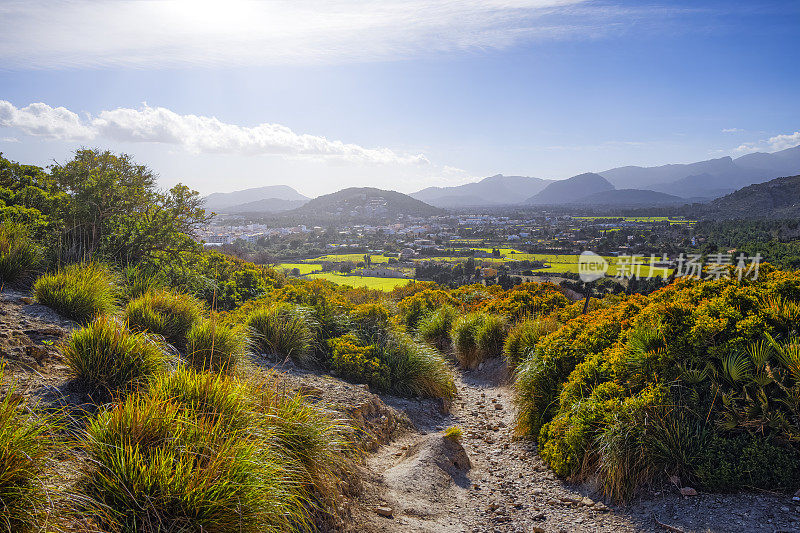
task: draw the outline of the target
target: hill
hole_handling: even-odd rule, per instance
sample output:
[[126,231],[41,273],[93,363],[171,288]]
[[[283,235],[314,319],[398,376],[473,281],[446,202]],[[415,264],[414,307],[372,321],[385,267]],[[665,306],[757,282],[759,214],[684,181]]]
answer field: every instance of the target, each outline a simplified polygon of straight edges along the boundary
[[748,154],[737,158],[725,157],[687,164],[671,164],[654,167],[626,166],[599,172],[617,188],[623,189],[628,188],[650,189],[687,198],[694,197],[716,198],[752,184],[761,183],[777,177],[800,173],[800,146],[771,153],[759,153]]
[[528,199],[525,203],[539,205],[554,205],[575,203],[579,199],[592,194],[613,190],[614,186],[601,175],[593,173],[584,173],[567,179],[553,182],[546,186],[542,191]]
[[270,198],[259,200],[236,205],[224,208],[225,214],[268,214],[279,213],[292,210],[306,204],[308,200],[286,200],[275,198]]
[[724,197],[714,200],[703,211],[703,218],[709,219],[730,218],[800,218],[800,175],[774,179],[765,183],[750,185]]
[[429,187],[409,195],[412,197],[438,207],[461,207],[517,204],[541,191],[552,181],[539,178],[520,176],[506,176],[499,174],[482,179],[478,182],[449,187]]
[[403,214],[407,215],[428,216],[440,214],[442,210],[419,200],[398,192],[368,187],[355,188],[351,187],[329,194],[317,197],[289,214],[324,216],[377,218],[386,217],[395,217]]
[[264,200],[280,200],[297,202],[302,201],[308,201],[309,199],[292,188],[286,185],[272,185],[225,193],[215,193],[211,194],[205,198],[205,208],[210,211],[219,212],[225,211],[230,208]]
[[617,189],[611,190],[603,191],[586,196],[577,200],[573,203],[577,204],[607,206],[645,206],[678,205],[686,202],[684,198],[660,192],[650,190],[630,189]]

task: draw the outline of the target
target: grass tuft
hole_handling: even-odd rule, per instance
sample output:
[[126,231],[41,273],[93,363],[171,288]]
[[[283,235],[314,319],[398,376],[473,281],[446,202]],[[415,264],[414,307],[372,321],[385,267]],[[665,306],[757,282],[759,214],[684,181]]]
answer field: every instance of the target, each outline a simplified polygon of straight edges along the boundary
[[458,313],[452,306],[446,305],[442,305],[441,307],[423,317],[418,326],[417,333],[421,340],[432,345],[443,352],[449,349],[451,345],[450,332]]
[[235,369],[247,352],[248,348],[248,339],[245,327],[238,324],[228,326],[220,323],[213,317],[212,319],[196,322],[187,335],[186,350],[186,358],[189,365],[196,370],[204,370],[212,372],[229,372]]
[[519,322],[510,330],[503,347],[503,353],[509,365],[514,368],[527,358],[534,350],[539,339],[543,336],[553,332],[558,328],[558,324],[555,320],[549,319],[527,319]]
[[113,312],[116,308],[118,289],[116,276],[110,269],[98,263],[91,262],[70,264],[53,273],[45,274],[37,280],[34,286],[35,296],[39,302],[53,309],[62,315],[83,324],[89,323],[96,317],[102,314]]
[[163,336],[165,340],[180,350],[186,349],[187,336],[192,327],[201,319],[204,311],[203,303],[189,295],[160,289],[147,292],[141,296],[130,301],[125,309],[125,316],[131,329],[151,332]]
[[106,529],[145,532],[168,531],[267,532],[294,531],[308,523],[303,499],[296,491],[282,459],[246,432],[233,430],[220,420],[197,415],[178,402],[155,396],[133,394],[122,403],[102,412],[90,422],[80,442],[90,460],[79,485],[84,512],[94,514]]
[[[21,405],[22,399],[11,386],[0,398],[0,530],[8,532],[20,532],[39,531],[44,513],[49,505],[49,499],[43,487],[44,467],[48,455],[53,448],[53,442],[51,435],[55,432],[53,418],[32,414]],[[3,378],[4,368],[0,365],[0,382]]]
[[486,359],[500,355],[502,351],[507,329],[507,320],[502,316],[483,313],[471,313],[461,317],[454,322],[451,333],[456,357],[459,362],[464,368],[473,369]]
[[311,321],[305,309],[286,303],[282,303],[255,310],[248,318],[247,324],[253,330],[254,340],[262,351],[272,356],[285,359],[290,358],[299,363],[306,363],[312,354],[312,344],[315,337]]
[[145,333],[131,333],[115,318],[108,316],[101,316],[88,325],[76,331],[65,341],[62,350],[66,363],[74,377],[91,388],[105,399],[120,393],[128,392],[147,382],[151,377],[164,368],[166,361],[166,355],[159,343]]
[[19,281],[38,266],[40,262],[40,249],[31,239],[28,230],[24,225],[14,223],[8,219],[0,223],[0,283],[13,283]]
[[443,436],[445,439],[449,439],[457,442],[461,441],[463,435],[463,431],[461,427],[457,426],[451,426],[444,431]]
[[381,358],[389,366],[391,388],[394,392],[404,395],[415,395],[425,397],[442,398],[449,399],[454,397],[456,392],[451,368],[438,351],[430,346],[416,341],[407,334],[395,331],[380,348],[382,351]]

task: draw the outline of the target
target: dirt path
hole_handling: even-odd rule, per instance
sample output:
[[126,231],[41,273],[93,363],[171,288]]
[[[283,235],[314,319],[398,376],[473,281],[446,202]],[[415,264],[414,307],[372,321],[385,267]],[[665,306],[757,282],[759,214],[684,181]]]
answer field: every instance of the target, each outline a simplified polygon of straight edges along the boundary
[[[555,477],[539,458],[532,442],[512,439],[514,416],[511,388],[501,380],[503,370],[499,362],[493,362],[481,371],[459,373],[457,380],[459,394],[449,414],[438,413],[433,403],[385,399],[386,403],[406,413],[417,428],[382,448],[367,460],[365,507],[374,511],[364,513],[355,529],[391,532],[528,532],[737,531],[800,531],[800,504],[785,496],[758,494],[680,496],[675,489],[652,492],[627,507],[608,506],[590,487],[567,484]],[[470,466],[464,469],[458,449],[449,449],[440,433],[453,424],[463,428],[462,444]],[[377,512],[380,507],[391,510],[392,517],[383,517]]]

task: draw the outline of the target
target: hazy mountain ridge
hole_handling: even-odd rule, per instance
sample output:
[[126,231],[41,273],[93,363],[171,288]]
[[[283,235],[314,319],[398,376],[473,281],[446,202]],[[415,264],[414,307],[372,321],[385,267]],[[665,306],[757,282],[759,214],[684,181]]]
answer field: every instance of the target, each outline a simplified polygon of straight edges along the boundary
[[553,181],[534,177],[516,176],[505,176],[501,174],[497,174],[472,183],[448,187],[429,187],[408,195],[437,207],[457,207],[518,204],[524,199],[536,194]]
[[543,190],[529,198],[525,203],[539,205],[554,205],[574,203],[578,200],[593,194],[614,190],[614,186],[605,178],[599,174],[591,173],[584,173],[572,177],[565,180],[561,180],[553,182],[546,186]]
[[301,194],[291,187],[286,185],[271,185],[252,188],[226,193],[215,193],[208,195],[205,199],[205,208],[210,211],[218,212],[235,208],[241,212],[240,206],[264,200],[277,200],[297,202],[310,200],[309,198]]

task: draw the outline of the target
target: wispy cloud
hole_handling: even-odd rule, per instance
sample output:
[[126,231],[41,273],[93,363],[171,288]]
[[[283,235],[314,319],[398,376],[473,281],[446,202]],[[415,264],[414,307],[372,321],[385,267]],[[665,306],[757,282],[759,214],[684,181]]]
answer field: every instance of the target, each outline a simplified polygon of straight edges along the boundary
[[735,128],[724,128],[720,131],[723,133],[741,133],[745,131],[744,129],[733,127]]
[[143,105],[139,109],[123,108],[102,111],[95,117],[88,116],[84,121],[75,113],[63,107],[54,108],[44,103],[34,103],[19,109],[8,101],[0,100],[0,126],[12,128],[29,135],[68,141],[84,141],[103,139],[125,142],[146,142],[180,146],[193,153],[219,153],[249,155],[267,154],[331,159],[380,164],[428,164],[424,155],[401,155],[387,148],[368,148],[318,136],[296,133],[289,128],[279,124],[263,123],[251,127],[225,123],[214,117],[178,114],[166,108]]
[[506,48],[521,42],[575,38],[595,38],[627,29],[633,25],[664,21],[682,9],[646,6],[629,8],[580,0],[385,0],[376,3],[360,0],[300,0],[248,1],[170,0],[164,1],[124,0],[102,3],[86,0],[51,2],[39,0],[19,0],[0,3],[3,30],[0,34],[0,68],[33,69],[118,66],[163,67],[186,65],[218,66],[387,60],[402,59],[429,53]]
[[800,131],[789,134],[780,134],[764,140],[742,144],[732,151],[736,154],[743,154],[761,151],[766,152],[774,152],[800,145]]

